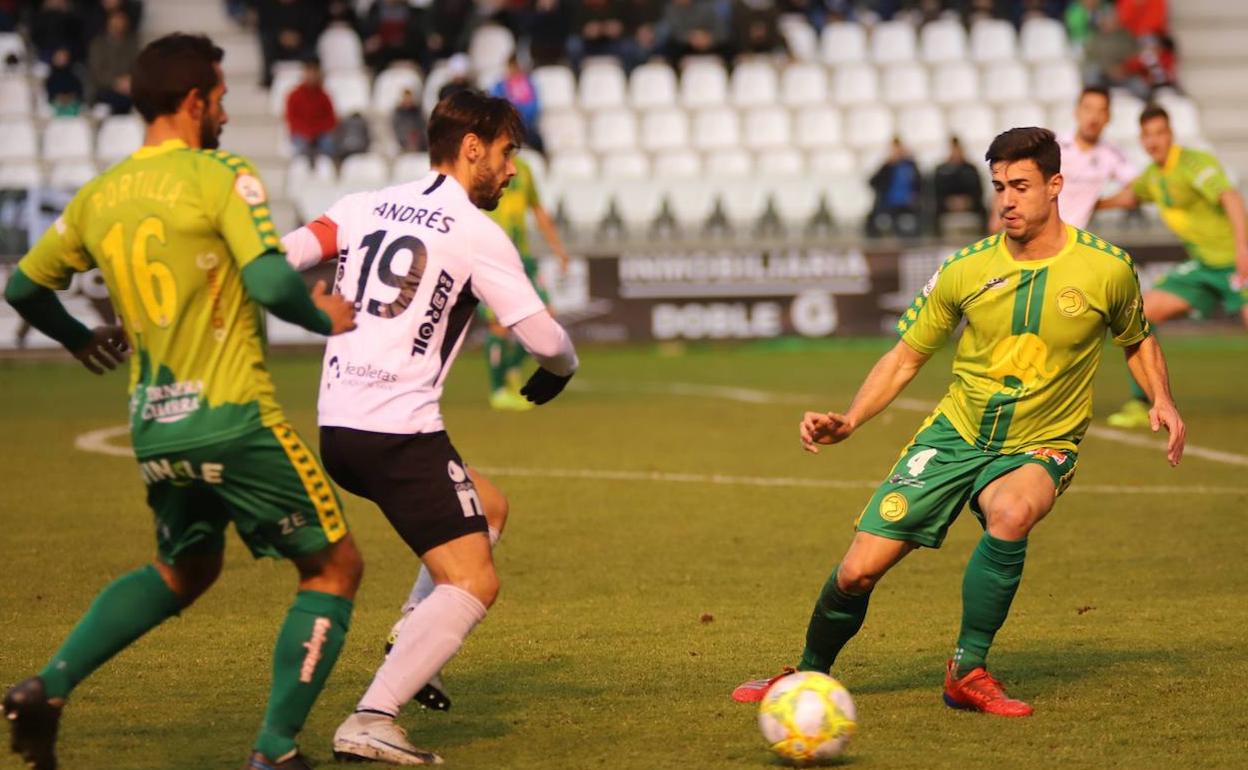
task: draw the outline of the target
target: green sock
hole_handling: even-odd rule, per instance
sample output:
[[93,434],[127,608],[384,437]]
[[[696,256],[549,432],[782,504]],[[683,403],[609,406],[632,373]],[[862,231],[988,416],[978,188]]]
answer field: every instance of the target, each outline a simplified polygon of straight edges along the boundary
[[164,581],[155,567],[149,564],[115,580],[101,591],[65,641],[40,674],[50,698],[66,698],[74,687],[117,653],[168,618],[177,614],[181,607],[179,600]]
[[504,342],[504,352],[503,361],[504,369],[509,371],[520,367],[528,356],[527,352],[521,344],[513,337],[509,335]]
[[317,591],[304,590],[298,593],[278,636],[273,659],[273,680],[264,721],[254,748],[269,759],[278,759],[296,748],[295,739],[329,676],[345,640],[354,602],[342,597]]
[[1132,375],[1128,374],[1131,395],[1133,399],[1143,402],[1148,403],[1148,397],[1144,390],[1138,383]]
[[808,626],[805,648],[797,668],[802,671],[816,671],[828,673],[841,649],[860,629],[866,615],[870,593],[856,596],[845,593],[837,584],[837,570],[835,569],[821,590]]
[[496,392],[504,387],[506,370],[505,359],[505,339],[489,332],[485,339],[484,348],[489,377],[491,393]]
[[968,562],[963,581],[963,614],[961,628],[954,656],[958,676],[963,676],[974,668],[985,665],[986,657],[996,632],[1003,625],[1022,576],[1028,540],[1010,541],[998,539],[985,532]]

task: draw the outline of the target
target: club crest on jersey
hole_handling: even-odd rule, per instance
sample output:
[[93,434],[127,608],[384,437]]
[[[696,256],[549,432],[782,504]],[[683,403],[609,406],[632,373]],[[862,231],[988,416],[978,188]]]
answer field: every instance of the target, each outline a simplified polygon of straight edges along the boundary
[[1005,285],[1008,280],[1006,277],[996,277],[985,283],[984,288],[985,291],[997,288]]
[[1070,286],[1060,290],[1056,296],[1059,312],[1064,316],[1074,318],[1085,312],[1089,306],[1086,297],[1081,290],[1076,287]]
[[265,202],[267,196],[263,185],[257,177],[246,173],[237,175],[234,191],[250,206],[257,206]]

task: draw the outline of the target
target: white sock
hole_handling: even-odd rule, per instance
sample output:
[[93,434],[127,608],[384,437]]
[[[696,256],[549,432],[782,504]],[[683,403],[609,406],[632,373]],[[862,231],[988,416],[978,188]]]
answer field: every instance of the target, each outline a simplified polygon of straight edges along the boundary
[[373,681],[357,705],[357,710],[373,711],[394,715],[455,655],[468,634],[486,615],[486,607],[467,591],[449,584],[438,585],[412,612],[408,621],[404,623],[392,650],[376,673]]
[[[427,568],[422,564],[417,579],[412,588],[408,598],[401,610],[402,614],[407,615],[419,604],[433,592],[435,584]],[[496,546],[501,537],[501,533],[496,529],[490,526],[488,533],[491,549]]]

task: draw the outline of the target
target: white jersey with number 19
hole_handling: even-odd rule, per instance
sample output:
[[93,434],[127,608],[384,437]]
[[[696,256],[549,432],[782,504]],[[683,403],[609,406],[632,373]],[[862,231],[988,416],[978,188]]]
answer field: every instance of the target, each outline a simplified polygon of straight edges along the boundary
[[355,302],[357,329],[329,338],[325,351],[319,399],[319,425],[395,434],[430,433],[444,430],[439,403],[445,378],[459,350],[479,300],[485,302],[506,327],[546,309],[525,274],[518,252],[502,230],[471,202],[462,186],[452,177],[433,172],[414,182],[345,196],[317,221],[335,232],[338,258],[335,291]]

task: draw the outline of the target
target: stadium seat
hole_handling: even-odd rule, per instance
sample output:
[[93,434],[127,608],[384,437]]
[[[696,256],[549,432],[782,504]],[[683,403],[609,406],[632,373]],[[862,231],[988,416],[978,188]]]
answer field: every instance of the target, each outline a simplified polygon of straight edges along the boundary
[[437,62],[427,74],[425,80],[422,98],[422,109],[427,119],[438,102],[438,95],[443,86],[452,78],[446,59]]
[[724,184],[719,191],[719,197],[724,215],[729,225],[735,229],[746,229],[755,225],[766,211],[769,199],[769,192],[766,186],[752,179],[741,183]]
[[790,146],[792,132],[790,117],[788,111],[780,107],[758,107],[746,113],[744,119],[744,146],[754,150]]
[[0,118],[22,118],[31,116],[33,112],[33,93],[26,75],[18,74],[0,75]]
[[676,74],[666,63],[659,61],[652,61],[640,65],[633,70],[629,78],[629,102],[634,109],[646,109],[671,106],[677,104],[678,88]]
[[1019,38],[1020,52],[1024,61],[1031,63],[1070,59],[1066,27],[1058,20],[1046,17],[1034,16],[1023,21]]
[[878,105],[865,105],[847,112],[845,132],[846,143],[851,149],[862,150],[869,150],[886,146],[895,134],[895,125],[892,112],[885,107]]
[[1018,102],[1031,94],[1029,76],[1025,66],[1017,62],[998,62],[982,68],[982,99],[990,103],[1001,105]]
[[529,147],[523,147],[518,154],[528,165],[540,189],[542,183],[546,180],[548,172],[546,158],[541,154]]
[[797,230],[808,224],[819,210],[823,194],[818,183],[812,177],[797,177],[789,179],[770,179],[765,182],[768,194],[774,209],[782,224],[790,230]]
[[390,175],[386,160],[378,153],[369,152],[349,156],[343,161],[339,172],[338,183],[345,193],[381,188],[388,184]]
[[695,116],[693,126],[692,143],[695,148],[702,150],[732,149],[741,146],[739,119],[736,112],[729,108],[713,108],[698,112]]
[[979,18],[972,24],[970,36],[971,59],[979,64],[1009,61],[1016,59],[1016,40],[1014,28],[1010,22],[1001,19]]
[[872,208],[873,196],[864,179],[852,176],[835,179],[825,188],[825,195],[834,219],[842,229],[858,228]]
[[410,90],[419,105],[422,92],[422,79],[419,69],[413,65],[400,62],[391,65],[379,74],[373,83],[372,102],[372,113],[389,117],[401,100],[405,90]]
[[544,142],[548,147],[555,148],[560,152],[583,149],[586,145],[586,132],[585,123],[580,114],[573,110],[543,110],[539,119],[539,123]]
[[126,157],[138,149],[144,142],[145,128],[141,119],[136,115],[114,115],[105,119],[100,125],[96,141],[97,158],[103,165],[110,165]]
[[317,41],[317,52],[324,72],[328,74],[342,72],[356,72],[364,69],[364,64],[360,37],[351,27],[344,23],[335,23],[328,26]]
[[754,172],[753,159],[748,152],[734,147],[705,153],[704,168],[707,178],[732,179],[748,176]]
[[608,154],[603,157],[601,163],[601,176],[606,180],[634,180],[648,178],[651,170],[649,161],[645,155],[636,151],[622,151]]
[[562,151],[557,155],[553,157],[549,166],[549,175],[551,182],[563,185],[571,181],[579,182],[592,180],[597,177],[598,169],[597,164],[593,156],[584,152],[568,152]]
[[[1192,143],[1202,138],[1202,134],[1197,107],[1190,98],[1176,93],[1169,89],[1164,89],[1154,98],[1160,105],[1167,110],[1174,135],[1180,143]],[[1138,109],[1133,112],[1138,120]]]
[[48,176],[48,183],[50,187],[63,190],[76,191],[95,177],[97,170],[94,164],[88,160],[68,160],[54,164]]
[[801,149],[831,148],[843,146],[842,125],[840,113],[834,108],[829,106],[817,106],[804,109],[797,113],[795,143]]
[[534,69],[531,76],[542,109],[562,109],[575,107],[576,99],[576,83],[574,74],[569,67],[562,65],[545,65]]
[[683,69],[680,80],[680,101],[686,108],[695,109],[718,106],[726,103],[727,93],[727,75],[722,64],[717,58],[713,60],[700,60],[692,62]]
[[1049,107],[1047,114],[1047,121],[1045,125],[1059,135],[1071,133],[1075,130],[1075,123],[1072,104],[1055,104]]
[[912,63],[894,64],[883,71],[883,101],[891,105],[903,105],[929,101],[927,70],[922,64]]
[[306,155],[301,155],[291,159],[288,163],[285,173],[285,190],[296,192],[314,181],[313,169]]
[[964,61],[941,63],[936,69],[932,78],[932,98],[938,104],[949,105],[977,101],[980,95],[978,71],[974,64]]
[[809,171],[816,176],[824,176],[851,175],[857,173],[856,157],[853,152],[842,147],[829,147],[811,152],[808,157]]
[[302,65],[296,62],[280,61],[273,64],[273,78],[269,89],[270,101],[270,109],[273,115],[281,116],[285,114],[286,101],[289,94],[302,81]]
[[640,147],[648,152],[684,148],[689,145],[689,121],[686,111],[670,107],[645,112],[642,116],[640,140]]
[[603,153],[634,149],[637,145],[637,129],[636,120],[631,110],[622,109],[605,109],[591,113],[590,119],[589,148],[598,153]]
[[332,184],[316,181],[307,184],[295,191],[292,197],[294,201],[298,219],[307,222],[315,219],[325,213],[342,195],[344,191]]
[[824,63],[832,65],[854,64],[867,61],[867,47],[866,34],[862,25],[854,22],[832,22],[824,26],[820,40],[822,58]]
[[800,62],[812,62],[818,59],[819,51],[819,45],[818,36],[814,28],[806,18],[799,14],[784,14],[779,18],[778,25],[779,29],[789,53],[794,60]]
[[677,227],[687,234],[697,233],[705,226],[715,209],[717,198],[717,183],[703,179],[692,179],[673,182],[668,189],[669,208]]
[[582,109],[587,111],[624,106],[626,101],[626,79],[622,67],[617,63],[604,63],[584,67],[580,74],[578,89],[578,104]]
[[40,166],[37,162],[29,161],[15,161],[0,163],[0,190],[38,188],[44,185],[43,177]]
[[844,106],[867,105],[880,102],[877,73],[870,64],[847,64],[836,69],[834,76],[834,97],[837,104]]
[[355,113],[367,113],[370,105],[370,88],[368,76],[362,71],[328,73],[324,78],[324,87],[333,104],[335,112],[339,118]]
[[1043,107],[1033,102],[1018,102],[1001,107],[999,114],[999,131],[1004,131],[1016,127],[1022,127],[1043,126],[1046,118]]
[[926,24],[920,32],[920,58],[925,62],[931,64],[940,64],[965,60],[967,56],[966,31],[962,24],[954,19],[942,18]]
[[[0,32],[0,71],[25,74],[25,69],[28,59],[25,45],[20,34],[16,32]],[[10,58],[14,63],[10,64]]]
[[916,155],[927,161],[933,154],[942,156],[947,153],[948,141],[948,131],[941,108],[933,104],[922,104],[905,107],[898,116],[898,133],[904,144],[913,150]]
[[1047,104],[1073,104],[1082,90],[1082,79],[1077,65],[1071,60],[1046,61],[1034,66],[1032,81],[1034,86],[1031,92],[1036,99]]
[[740,108],[746,108],[772,104],[776,101],[778,89],[778,79],[775,69],[768,61],[760,59],[750,59],[737,64],[732,73],[730,84],[732,104]]
[[390,179],[390,184],[400,184],[410,182],[425,176],[431,169],[428,153],[403,153],[395,158],[392,165]]
[[92,134],[90,124],[85,117],[64,117],[51,120],[43,129],[42,142],[42,157],[45,161],[86,160],[92,157]]
[[612,203],[612,197],[609,189],[600,181],[585,180],[576,184],[575,189],[566,190],[561,199],[561,208],[566,220],[573,230],[586,234],[594,233],[609,213]]
[[806,172],[805,165],[805,160],[801,152],[789,146],[771,148],[758,153],[756,157],[754,166],[759,174],[768,177],[799,178]]
[[826,71],[821,65],[810,63],[798,63],[785,68],[781,74],[780,103],[790,107],[821,104],[828,100],[828,81]]
[[651,180],[629,179],[616,186],[614,196],[616,211],[625,229],[636,235],[645,235],[662,211],[665,197],[665,189]]
[[914,61],[916,57],[916,39],[914,27],[910,23],[897,19],[877,23],[871,32],[871,59],[878,65],[886,65]]
[[4,139],[0,143],[0,162],[27,162],[35,160],[39,157],[37,137],[34,124],[30,120],[16,119],[7,119],[0,123],[0,134]]
[[515,40],[511,31],[505,27],[495,24],[486,24],[474,29],[467,49],[473,72],[497,72],[504,69],[509,58],[515,50]]
[[699,177],[703,170],[700,156],[695,152],[685,149],[675,149],[655,155],[653,165],[653,174],[655,178],[666,179],[687,179]]
[[969,157],[980,157],[991,141],[1002,128],[992,108],[985,104],[976,102],[956,106],[947,110],[946,121],[950,134],[959,138],[966,152]]

